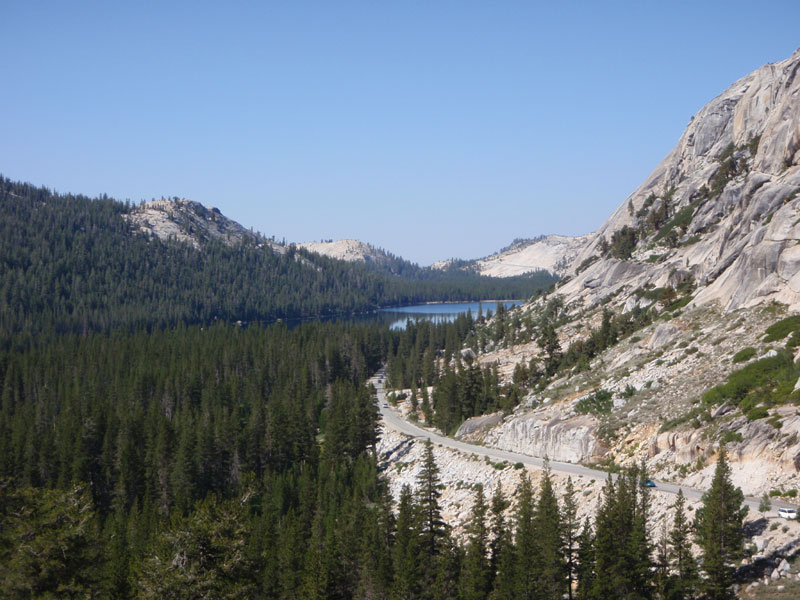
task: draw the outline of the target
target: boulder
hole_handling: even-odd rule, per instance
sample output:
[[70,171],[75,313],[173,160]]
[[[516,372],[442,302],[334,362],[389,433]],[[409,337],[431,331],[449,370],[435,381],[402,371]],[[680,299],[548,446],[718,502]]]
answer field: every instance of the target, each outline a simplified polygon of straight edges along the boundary
[[644,342],[646,347],[650,350],[654,350],[662,347],[670,343],[680,336],[682,330],[672,323],[664,323],[657,326],[647,340]]

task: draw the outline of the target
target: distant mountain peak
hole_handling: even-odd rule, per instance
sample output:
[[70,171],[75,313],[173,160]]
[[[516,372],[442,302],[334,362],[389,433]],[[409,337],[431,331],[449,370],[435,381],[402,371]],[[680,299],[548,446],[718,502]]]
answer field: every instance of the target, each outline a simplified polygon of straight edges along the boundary
[[368,262],[380,264],[386,261],[392,257],[388,253],[369,244],[353,239],[334,240],[325,241],[299,243],[298,247],[303,248],[309,251],[336,259],[348,262]]
[[497,252],[483,258],[467,261],[446,260],[434,263],[431,268],[445,270],[457,264],[461,269],[473,271],[485,276],[500,277],[511,277],[539,271],[545,271],[557,275],[563,275],[571,262],[588,240],[589,236],[574,237],[559,235],[543,235],[528,239],[516,239],[510,244]]
[[177,197],[170,199],[162,199],[144,203],[136,207],[127,215],[127,219],[143,233],[165,240],[172,239],[193,245],[196,249],[212,239],[222,241],[230,245],[234,245],[249,237],[269,246],[277,252],[286,252],[284,247],[247,229],[237,222],[224,216],[218,208],[204,205],[195,201]]

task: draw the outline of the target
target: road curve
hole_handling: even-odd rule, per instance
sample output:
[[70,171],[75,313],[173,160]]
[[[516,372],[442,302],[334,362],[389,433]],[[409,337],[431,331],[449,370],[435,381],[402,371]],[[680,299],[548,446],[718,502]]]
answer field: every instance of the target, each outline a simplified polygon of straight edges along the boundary
[[[518,463],[539,468],[544,466],[544,459],[509,451],[467,443],[429,431],[403,419],[397,411],[390,407],[387,401],[384,384],[386,372],[382,368],[367,382],[375,387],[377,394],[377,403],[384,425],[404,434],[417,438],[428,439],[432,442],[448,448],[466,453],[487,457],[496,462],[505,461],[513,464]],[[602,481],[608,477],[608,472],[594,469],[577,464],[549,460],[551,472],[591,478]],[[651,490],[662,493],[676,494],[681,490],[687,499],[699,501],[705,490],[655,480],[656,486]],[[751,512],[757,512],[761,499],[747,496],[744,502]],[[779,508],[797,508],[797,506],[777,499],[771,499],[773,511]]]

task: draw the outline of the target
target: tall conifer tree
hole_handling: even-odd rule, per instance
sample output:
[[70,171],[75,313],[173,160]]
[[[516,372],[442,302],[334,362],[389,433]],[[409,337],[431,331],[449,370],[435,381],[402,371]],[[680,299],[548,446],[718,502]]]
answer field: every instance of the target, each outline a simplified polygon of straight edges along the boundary
[[706,575],[703,585],[706,596],[711,600],[722,600],[733,597],[732,589],[734,570],[734,562],[740,559],[743,553],[743,536],[742,525],[748,508],[743,505],[743,492],[733,485],[730,479],[730,468],[724,444],[720,449],[716,467],[711,487],[703,496],[703,506],[697,511],[695,523],[696,540],[702,551],[702,568]]
[[487,597],[489,590],[490,578],[489,574],[488,549],[489,542],[486,521],[487,508],[484,497],[482,484],[478,486],[467,532],[468,538],[464,564],[462,570],[461,599],[466,600],[482,600]]

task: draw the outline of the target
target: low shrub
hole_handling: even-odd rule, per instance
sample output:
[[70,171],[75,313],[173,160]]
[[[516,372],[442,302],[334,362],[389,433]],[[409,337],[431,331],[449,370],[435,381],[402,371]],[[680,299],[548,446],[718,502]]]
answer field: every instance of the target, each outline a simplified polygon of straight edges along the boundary
[[739,351],[734,355],[732,359],[733,363],[739,363],[748,361],[756,355],[756,349],[751,347],[747,347]]
[[784,339],[788,334],[800,330],[800,315],[795,315],[783,319],[766,328],[766,335],[764,339],[767,343]]
[[759,404],[773,405],[782,404],[790,400],[800,368],[794,364],[793,356],[785,351],[780,351],[777,355],[757,360],[730,374],[726,383],[717,386],[706,392],[701,399],[706,408],[729,400],[741,408],[743,412],[747,412]]
[[682,308],[686,306],[693,299],[692,296],[686,296],[672,303],[666,307],[665,311],[669,312],[673,312]]
[[576,411],[580,414],[606,414],[610,413],[613,406],[612,396],[611,392],[603,389],[598,389],[590,396],[579,400],[576,406]]
[[752,421],[760,419],[765,418],[769,416],[768,409],[763,406],[756,406],[747,412],[746,416],[748,421]]
[[725,430],[720,437],[720,444],[722,445],[730,443],[739,442],[743,442],[743,435],[739,432],[735,432],[731,430]]

